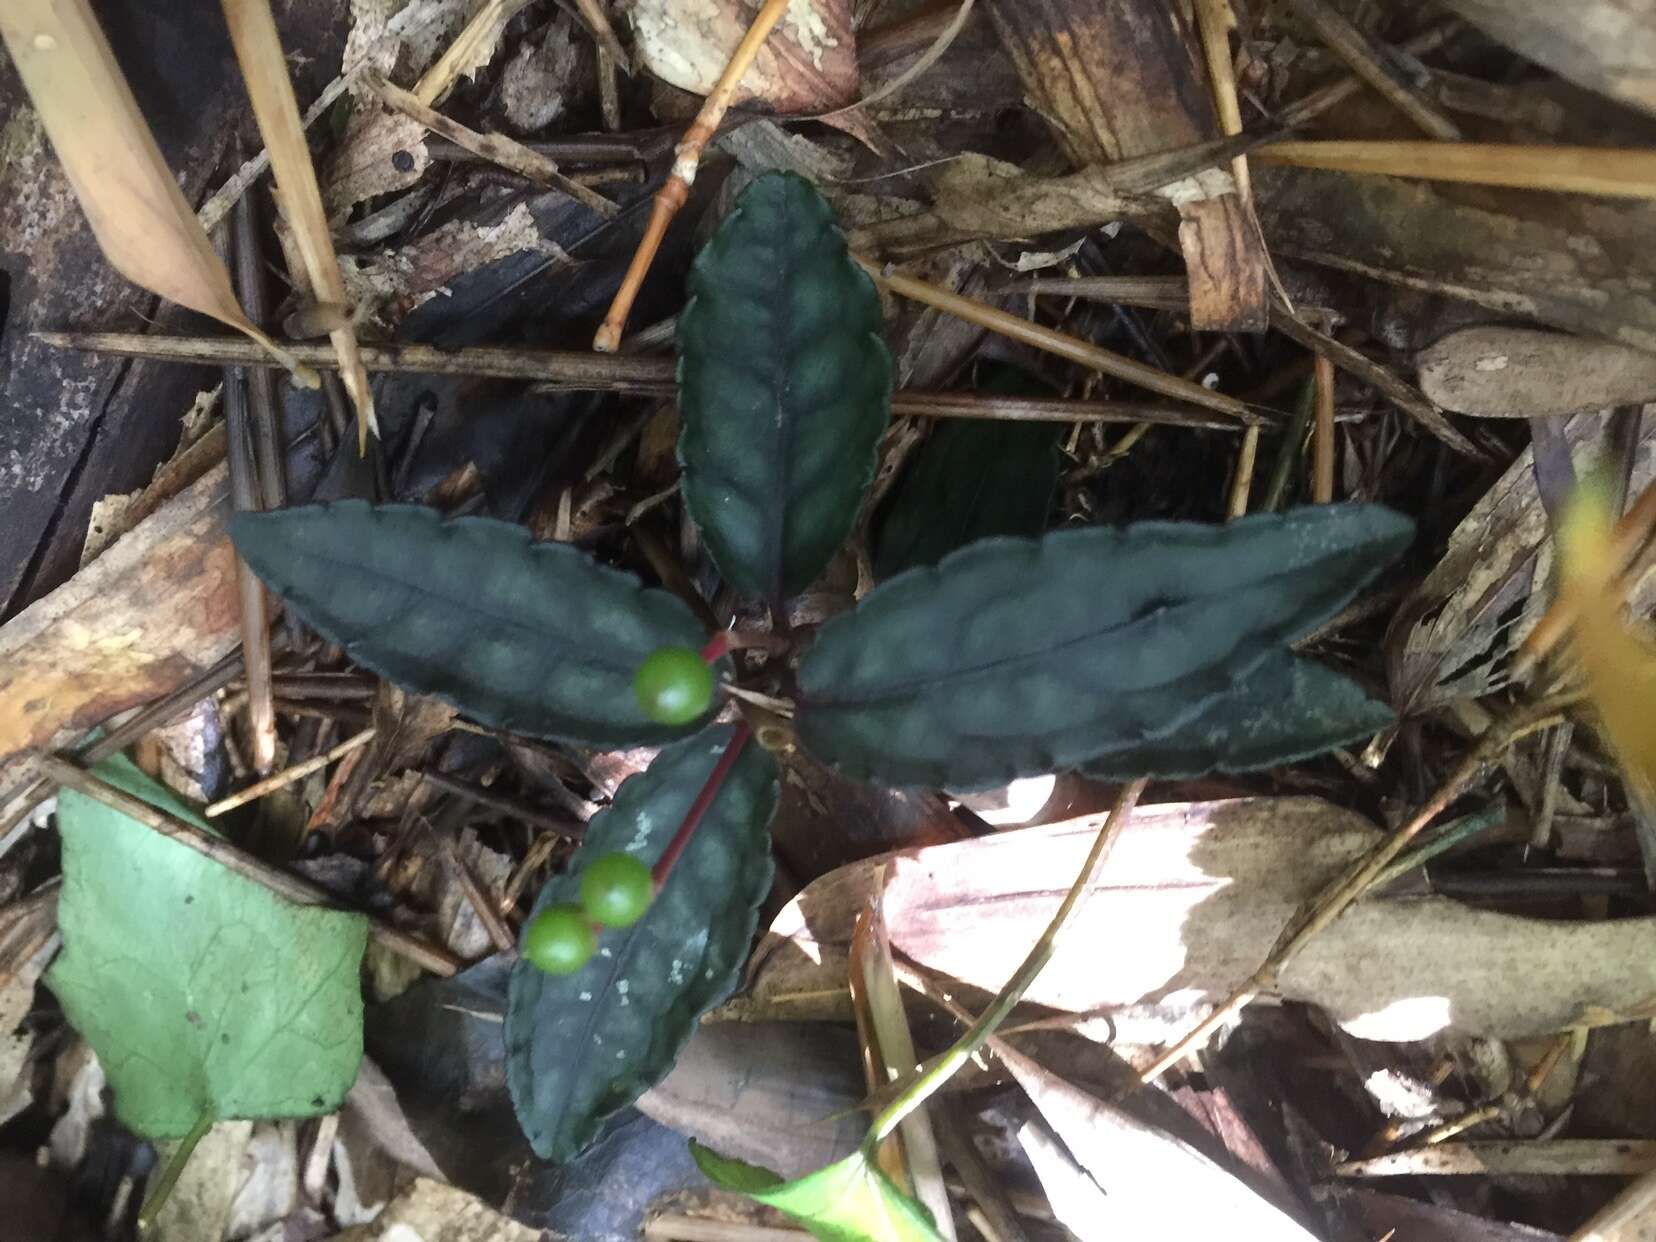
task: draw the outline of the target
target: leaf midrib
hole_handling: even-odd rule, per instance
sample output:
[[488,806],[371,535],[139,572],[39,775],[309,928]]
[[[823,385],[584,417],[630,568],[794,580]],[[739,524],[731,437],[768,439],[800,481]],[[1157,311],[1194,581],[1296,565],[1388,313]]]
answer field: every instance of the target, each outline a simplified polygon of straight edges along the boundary
[[[1113,633],[1124,632],[1144,622],[1165,614],[1169,608],[1159,608],[1126,622],[1085,633],[1032,650],[979,662],[969,668],[952,670],[892,683],[858,693],[800,694],[800,706],[837,709],[885,705],[892,701],[916,696],[945,682],[974,678],[1011,665],[1042,660],[1082,644],[1100,641]],[[1252,584],[1261,586],[1298,576],[1315,566],[1352,555],[1348,549],[1317,560],[1299,568],[1261,577]],[[1173,607],[1182,608],[1197,604],[1213,607],[1214,595],[1193,597]],[[1361,589],[1360,581],[1347,595]],[[1305,628],[1318,624],[1313,619]]]
[[[467,616],[480,616],[511,630],[528,633],[538,641],[560,653],[578,650],[578,645],[556,630],[544,630],[534,623],[501,614],[477,605],[475,598],[462,601],[422,584],[418,585],[379,569],[374,565],[344,560],[313,549],[302,553],[336,570],[344,570],[394,584],[421,595],[430,597]],[[634,665],[604,658],[593,658],[583,653],[582,660],[624,677],[630,682],[634,672]],[[364,635],[337,638],[352,650],[368,640]],[[630,594],[641,595],[648,589],[641,585],[628,588]],[[325,611],[325,606],[318,606],[318,611]],[[594,563],[590,568],[603,569]]]

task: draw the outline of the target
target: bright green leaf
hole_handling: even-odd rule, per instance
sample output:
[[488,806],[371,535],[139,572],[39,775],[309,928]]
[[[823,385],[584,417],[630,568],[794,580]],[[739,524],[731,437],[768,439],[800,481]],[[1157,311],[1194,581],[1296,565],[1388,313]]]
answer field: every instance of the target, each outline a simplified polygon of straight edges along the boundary
[[718,1186],[738,1192],[793,1216],[814,1236],[827,1242],[939,1242],[940,1237],[923,1207],[903,1194],[861,1151],[792,1182],[783,1182],[773,1173],[741,1161],[722,1157],[692,1140],[691,1153],[704,1174]]
[[[777,765],[769,753],[749,741],[667,880],[636,924],[600,933],[598,954],[571,975],[551,976],[522,960],[513,968],[505,1027],[508,1085],[523,1132],[541,1157],[566,1162],[595,1137],[604,1119],[629,1104],[667,1073],[703,1013],[724,999],[736,986],[773,873],[767,830],[779,795]],[[662,751],[647,770],[624,782],[610,807],[594,817],[566,872],[550,880],[536,900],[535,911],[578,899],[582,874],[588,863],[613,852],[629,853],[652,865],[661,855],[734,734],[723,725]]]
[[679,448],[684,498],[724,579],[742,593],[774,599],[802,590],[823,569],[848,536],[876,465],[878,442],[890,415],[891,362],[880,336],[882,311],[871,281],[851,260],[828,205],[808,182],[792,174],[772,173],[754,180],[696,260],[679,326],[679,380],[683,427]]
[[[150,1138],[176,1138],[188,1134],[198,1119],[301,1117],[325,1114],[338,1108],[356,1076],[363,1044],[359,972],[368,926],[358,914],[298,906],[84,794],[64,788],[57,803],[65,875],[57,913],[65,947],[47,977],[71,1023],[97,1052],[113,1089],[116,1114],[131,1130]],[[118,756],[97,769],[104,780],[198,826],[208,826],[195,812]]]
[[1198,715],[1158,740],[1132,742],[1105,752],[1081,765],[1083,773],[1101,780],[1130,780],[1144,775],[1174,780],[1216,771],[1239,773],[1292,763],[1373,734],[1393,723],[1396,716],[1388,706],[1371,698],[1351,679],[1284,649],[1271,654],[1227,692],[1212,700]]
[[260,577],[322,635],[345,646],[355,661],[408,688],[444,699],[487,726],[600,746],[658,743],[689,735],[697,725],[664,726],[648,720],[633,690],[634,676],[647,657],[661,646],[701,647],[705,631],[685,604],[667,591],[645,588],[632,575],[604,566],[566,543],[534,543],[523,527],[478,517],[446,521],[431,508],[348,502],[234,516],[230,527],[238,551]]
[[1002,784],[1018,776],[1070,768],[1131,744],[1168,737],[1282,647],[1329,618],[1407,546],[1413,530],[1408,519],[1377,506],[1351,504],[1248,517],[1222,526],[1153,522],[1118,530],[1102,527],[1053,533],[1038,541],[986,540],[953,554],[936,567],[913,570],[875,588],[853,612],[830,619],[801,663],[795,725],[806,749],[853,777],[895,784],[961,788]]

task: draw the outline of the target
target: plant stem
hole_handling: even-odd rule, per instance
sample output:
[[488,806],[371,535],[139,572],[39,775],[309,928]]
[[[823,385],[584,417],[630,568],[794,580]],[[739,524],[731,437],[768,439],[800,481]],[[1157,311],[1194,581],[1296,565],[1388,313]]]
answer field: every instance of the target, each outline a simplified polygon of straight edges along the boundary
[[728,629],[717,632],[702,649],[701,654],[704,661],[711,664],[733,651],[748,649],[758,649],[772,655],[780,654],[787,650],[788,642],[779,635],[761,631]]
[[1087,889],[1091,886],[1148,782],[1141,778],[1124,787],[1096,837],[1088,857],[1051,922],[1007,984],[961,1038],[873,1119],[863,1150],[870,1151],[887,1136],[916,1108],[943,1086],[990,1037],[1021,1000],[1056,950],[1057,942]]
[[1318,353],[1314,360],[1314,381],[1315,393],[1314,416],[1312,500],[1314,504],[1330,504],[1333,500],[1335,463],[1335,417],[1334,396],[1335,376],[1333,362],[1324,354]]
[[701,153],[720,125],[741,81],[776,24],[787,9],[791,0],[766,0],[676,150],[672,173],[655,197],[649,221],[621,285],[593,342],[594,351],[609,353],[619,349],[627,317],[672,219],[688,198],[690,187],[697,174]]
[[200,1140],[206,1135],[214,1123],[212,1116],[204,1111],[176,1148],[147,1195],[138,1215],[137,1227],[140,1235],[146,1234],[153,1226]]
[[751,730],[745,720],[737,723],[732,737],[693,803],[688,810],[681,825],[652,870],[653,891],[659,893],[702,819],[712,804],[751,736]]

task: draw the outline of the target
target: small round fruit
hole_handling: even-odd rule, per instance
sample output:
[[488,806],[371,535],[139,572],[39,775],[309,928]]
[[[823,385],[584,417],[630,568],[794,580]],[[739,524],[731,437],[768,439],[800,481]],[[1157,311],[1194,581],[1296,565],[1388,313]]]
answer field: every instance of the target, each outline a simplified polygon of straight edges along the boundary
[[664,646],[651,653],[639,668],[633,682],[634,692],[646,716],[656,723],[667,725],[687,724],[701,717],[711,704],[714,687],[713,671],[697,651],[687,647]]
[[534,917],[526,928],[522,949],[524,956],[543,972],[553,975],[569,975],[584,966],[597,950],[597,935],[586,912],[579,906],[572,903],[562,903],[550,906]]
[[580,892],[582,906],[592,920],[609,927],[622,928],[630,926],[643,916],[653,897],[653,883],[650,869],[632,854],[616,852],[597,858],[586,870],[581,879]]

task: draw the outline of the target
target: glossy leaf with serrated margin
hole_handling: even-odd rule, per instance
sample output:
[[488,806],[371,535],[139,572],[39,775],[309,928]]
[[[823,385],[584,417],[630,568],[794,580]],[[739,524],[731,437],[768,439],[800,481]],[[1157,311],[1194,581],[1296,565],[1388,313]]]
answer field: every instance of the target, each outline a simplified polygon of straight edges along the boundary
[[356,662],[407,688],[443,699],[486,726],[599,746],[661,743],[693,733],[698,721],[677,728],[655,724],[644,715],[631,686],[639,665],[661,645],[700,647],[707,636],[688,607],[669,592],[646,588],[632,575],[602,565],[566,543],[535,543],[523,527],[484,518],[445,519],[431,508],[346,501],[329,505],[234,515],[230,529],[238,551],[259,577],[323,636],[344,646]]
[[1394,723],[1396,714],[1385,704],[1370,698],[1356,682],[1311,660],[1301,658],[1284,649],[1271,654],[1227,692],[1212,700],[1200,713],[1163,738],[1133,742],[1103,753],[1082,765],[1083,774],[1103,780],[1128,780],[1143,776],[1170,779],[1188,778],[1212,772],[1239,773],[1290,764],[1368,736]]
[[[737,760],[681,857],[640,921],[625,929],[604,929],[597,954],[579,972],[554,978],[522,960],[513,968],[506,1021],[507,1082],[520,1123],[537,1154],[566,1162],[595,1137],[604,1119],[629,1104],[668,1072],[701,1015],[735,989],[773,872],[767,830],[780,792],[775,760],[750,741]],[[594,818],[567,871],[548,882],[535,903],[535,913],[555,903],[578,900],[580,876],[587,862],[611,852],[628,852],[651,864],[660,857],[731,739],[734,730],[723,725],[662,751],[647,770],[624,782],[611,806]]]
[[888,421],[892,364],[880,336],[881,309],[871,281],[851,260],[830,208],[809,182],[791,174],[771,173],[754,180],[698,257],[689,280],[690,299],[680,316],[678,374],[683,426],[679,447],[684,498],[723,577],[741,593],[775,600],[803,589],[823,569],[848,535],[876,465],[878,441]]
[[691,1153],[704,1174],[720,1188],[737,1192],[791,1215],[822,1242],[940,1242],[941,1237],[922,1206],[902,1193],[861,1151],[789,1183],[768,1170],[718,1154],[692,1140]]
[[[947,554],[980,539],[995,536],[1035,536],[1044,531],[1060,471],[1059,424],[990,420],[940,420],[898,481],[881,516],[873,546],[874,570],[882,580],[911,567],[935,563]],[[981,392],[1038,393],[1042,387],[1012,368],[999,368],[987,374]]]
[[[336,1111],[356,1077],[363,1049],[360,973],[368,926],[361,914],[297,905],[84,793],[64,788],[58,802],[64,881],[57,912],[64,948],[46,977],[70,1022],[98,1054],[113,1089],[116,1114],[127,1127],[146,1138],[176,1138],[187,1134],[199,1119],[306,1117]],[[210,829],[198,812],[119,755],[97,767],[100,779],[197,827]]]
[[985,787],[1040,772],[1071,768],[1128,743],[1167,737],[1281,647],[1331,617],[1411,541],[1411,521],[1379,506],[1351,504],[1252,516],[1221,526],[1169,522],[1057,532],[1037,541],[987,540],[879,586],[852,611],[826,623],[800,665],[796,728],[807,750],[852,776],[901,785]]

